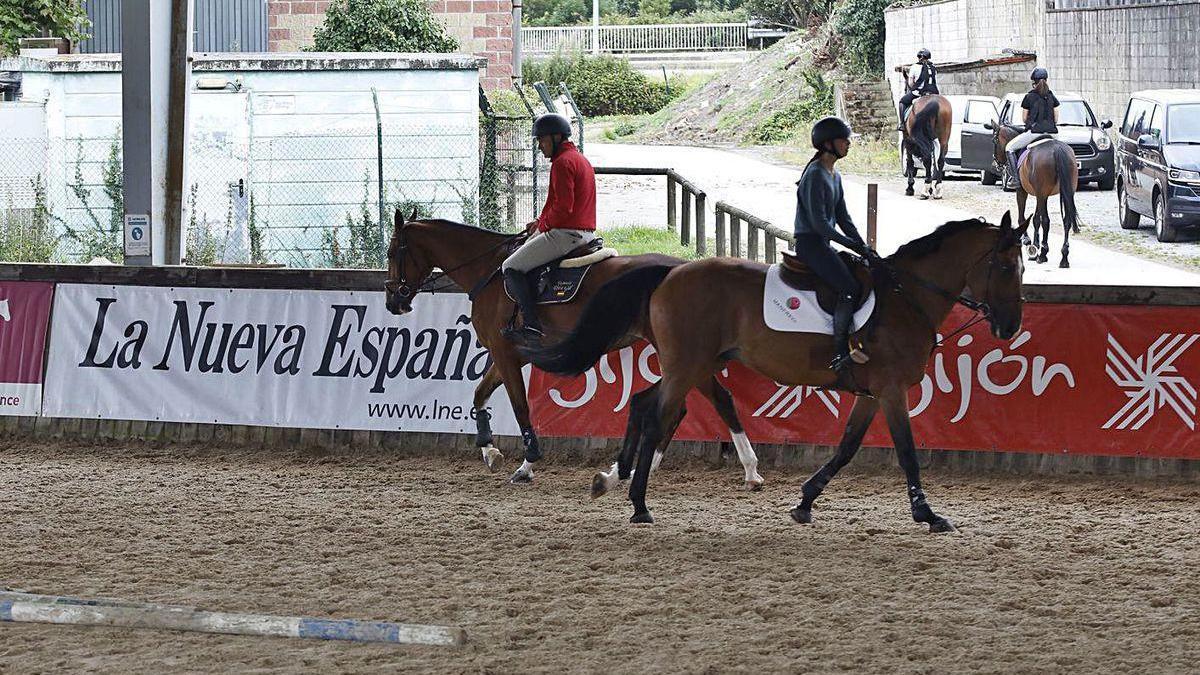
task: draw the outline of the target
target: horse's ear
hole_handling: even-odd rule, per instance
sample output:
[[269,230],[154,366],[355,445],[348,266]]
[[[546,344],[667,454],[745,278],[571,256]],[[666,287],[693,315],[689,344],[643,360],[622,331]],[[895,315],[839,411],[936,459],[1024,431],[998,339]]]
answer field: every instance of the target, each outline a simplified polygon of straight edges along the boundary
[[402,210],[397,206],[394,211],[394,228],[397,230],[403,227],[405,222]]
[[418,208],[415,206],[413,206],[409,219],[411,221],[416,220],[418,216]]
[[1006,211],[1002,219],[1000,226],[1001,230],[1007,231],[1012,229],[1012,224],[1011,211]]

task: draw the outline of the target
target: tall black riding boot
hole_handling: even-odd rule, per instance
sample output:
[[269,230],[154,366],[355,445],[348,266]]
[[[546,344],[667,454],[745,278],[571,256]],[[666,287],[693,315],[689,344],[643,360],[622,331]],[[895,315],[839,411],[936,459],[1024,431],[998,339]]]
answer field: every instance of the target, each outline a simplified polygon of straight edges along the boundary
[[1020,182],[1018,163],[1018,152],[1014,151],[1006,151],[1006,158],[1007,158],[1010,182],[1006,183],[1005,187],[1015,188]]
[[904,130],[904,123],[907,110],[908,106],[901,102],[899,105],[898,125],[897,123],[896,131],[903,132]]
[[506,270],[503,275],[505,288],[514,300],[522,316],[523,326],[516,336],[528,339],[540,339],[543,335],[541,324],[536,312],[536,302],[531,288],[526,273],[515,270]]
[[833,314],[835,350],[835,356],[829,367],[836,371],[840,371],[849,366],[852,360],[849,336],[855,308],[855,298],[850,295],[844,295],[839,298]]

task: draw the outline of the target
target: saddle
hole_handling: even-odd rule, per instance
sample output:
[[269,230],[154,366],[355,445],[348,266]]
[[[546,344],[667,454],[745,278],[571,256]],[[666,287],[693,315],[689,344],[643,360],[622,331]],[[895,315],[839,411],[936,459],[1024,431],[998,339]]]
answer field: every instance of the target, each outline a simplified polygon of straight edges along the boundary
[[[818,304],[826,313],[832,314],[837,303],[838,294],[802,261],[791,252],[785,251],[782,256],[782,263],[780,267],[780,278],[790,288],[797,291],[810,291],[815,292]],[[855,309],[859,309],[874,290],[875,284],[870,270],[860,262],[859,258],[846,252],[838,252],[860,285],[860,292],[855,302]]]
[[1043,135],[1032,141],[1023,149],[1018,157],[1017,165],[1019,170],[1023,166],[1032,149],[1038,146],[1055,140],[1052,135]]
[[601,261],[618,255],[617,250],[605,247],[602,238],[597,238],[592,241],[579,247],[562,257],[527,273],[530,285],[533,289],[537,305],[562,304],[572,302],[592,265]]

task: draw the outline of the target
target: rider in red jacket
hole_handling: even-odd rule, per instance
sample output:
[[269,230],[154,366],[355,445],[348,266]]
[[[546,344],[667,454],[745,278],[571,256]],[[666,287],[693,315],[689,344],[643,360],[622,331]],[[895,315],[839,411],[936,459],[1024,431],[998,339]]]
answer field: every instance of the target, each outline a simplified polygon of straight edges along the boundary
[[537,232],[503,262],[502,267],[505,287],[518,305],[523,319],[522,338],[537,340],[543,335],[537,314],[534,294],[527,277],[528,272],[550,262],[595,239],[596,219],[596,196],[594,172],[590,163],[568,139],[573,129],[565,116],[552,113],[538,117],[532,130],[542,153],[552,161],[547,199],[540,216],[526,226],[527,233]]

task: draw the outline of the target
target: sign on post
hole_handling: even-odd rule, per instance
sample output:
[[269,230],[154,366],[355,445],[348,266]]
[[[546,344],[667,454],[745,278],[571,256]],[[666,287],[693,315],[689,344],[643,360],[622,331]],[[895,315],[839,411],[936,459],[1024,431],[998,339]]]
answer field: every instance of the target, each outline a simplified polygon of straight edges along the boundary
[[124,253],[125,257],[138,256],[151,256],[151,227],[149,214],[127,214],[125,218],[124,239]]

